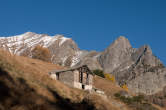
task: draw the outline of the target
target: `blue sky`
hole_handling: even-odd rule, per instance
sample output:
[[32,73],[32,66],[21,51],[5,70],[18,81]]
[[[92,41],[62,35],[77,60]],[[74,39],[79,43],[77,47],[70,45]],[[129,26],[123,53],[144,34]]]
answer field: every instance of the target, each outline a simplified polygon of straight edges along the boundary
[[9,36],[14,35],[21,34],[25,32],[30,31],[38,33],[45,33],[50,35],[61,34],[67,37],[70,37],[76,41],[78,45],[81,49],[102,51],[107,47],[120,35],[125,36],[129,39],[133,47],[137,48],[145,44],[150,45],[152,49],[154,54],[157,56],[166,64],[166,53],[165,49],[166,45],[166,0],[0,0],[0,36]]

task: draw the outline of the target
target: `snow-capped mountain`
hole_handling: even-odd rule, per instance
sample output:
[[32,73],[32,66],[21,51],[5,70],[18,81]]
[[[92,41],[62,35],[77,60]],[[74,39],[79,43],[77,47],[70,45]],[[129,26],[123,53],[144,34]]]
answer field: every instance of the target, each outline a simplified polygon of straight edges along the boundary
[[49,36],[45,34],[37,34],[30,32],[26,32],[25,34],[19,35],[8,37],[0,37],[1,45],[3,47],[5,47],[9,49],[9,51],[15,54],[21,54],[21,51],[25,50],[21,47],[24,46],[27,48],[33,48],[37,45],[40,45],[47,48],[51,45],[56,41],[59,40],[59,46],[60,46],[66,41],[70,39],[65,37],[64,37],[61,35]]
[[31,50],[37,46],[38,45],[42,46],[49,49],[51,53],[51,61],[54,63],[60,64],[64,66],[73,66],[79,62],[79,56],[80,56],[82,52],[79,49],[76,44],[71,38],[67,38],[61,35],[49,36],[45,34],[38,34],[31,32],[26,32],[26,33],[19,35],[8,37],[0,37],[0,47],[5,49],[14,54],[27,56],[31,57]]

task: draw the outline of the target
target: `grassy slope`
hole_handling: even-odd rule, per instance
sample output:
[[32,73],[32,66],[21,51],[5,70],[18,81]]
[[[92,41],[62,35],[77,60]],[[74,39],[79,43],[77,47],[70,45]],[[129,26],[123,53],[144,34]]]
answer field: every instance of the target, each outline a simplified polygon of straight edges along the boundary
[[72,88],[70,88],[66,86],[60,82],[55,80],[53,80],[48,76],[48,72],[54,69],[58,69],[62,68],[62,67],[52,64],[24,57],[17,56],[9,54],[9,53],[2,50],[0,50],[0,109],[3,110],[67,110],[65,109],[72,110],[91,110],[95,109],[102,110],[118,110],[118,108],[114,107],[109,101],[95,94],[90,94],[87,92],[80,90]]
[[115,83],[112,83],[112,81],[107,80],[101,77],[95,76],[94,82],[94,86],[97,88],[99,88],[105,91],[108,96],[113,97],[115,93],[120,92],[118,91],[124,90],[120,87],[115,85]]
[[116,85],[116,84],[109,80],[107,80],[101,77],[95,76],[94,81],[94,86],[99,89],[104,91],[108,98],[110,103],[119,108],[122,110],[132,110],[132,109],[128,107],[123,103],[118,100],[115,100],[114,94],[119,92],[120,91],[125,90],[120,87]]

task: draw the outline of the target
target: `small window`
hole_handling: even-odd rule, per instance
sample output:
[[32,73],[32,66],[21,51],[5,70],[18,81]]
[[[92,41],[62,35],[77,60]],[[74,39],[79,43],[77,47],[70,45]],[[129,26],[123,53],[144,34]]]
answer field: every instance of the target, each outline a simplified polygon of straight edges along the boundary
[[56,76],[57,76],[57,80],[59,80],[59,73],[57,73]]
[[89,85],[89,74],[87,72],[86,84]]
[[82,89],[85,89],[85,85],[82,85]]

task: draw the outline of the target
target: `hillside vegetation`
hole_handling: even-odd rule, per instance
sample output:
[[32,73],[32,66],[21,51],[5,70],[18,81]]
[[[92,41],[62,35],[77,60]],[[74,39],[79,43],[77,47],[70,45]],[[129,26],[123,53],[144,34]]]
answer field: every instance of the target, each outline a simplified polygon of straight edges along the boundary
[[60,81],[53,80],[49,77],[47,73],[52,70],[55,69],[61,69],[62,67],[49,63],[43,62],[39,60],[30,59],[25,57],[16,56],[2,50],[0,50],[0,110],[79,110],[117,110],[120,108],[115,107],[107,100],[100,96],[96,94],[89,94],[88,92],[72,88],[70,88],[59,82]]
[[32,58],[42,60],[48,62],[52,61],[51,60],[51,56],[50,51],[46,48],[43,47],[39,45],[37,45],[32,51]]

